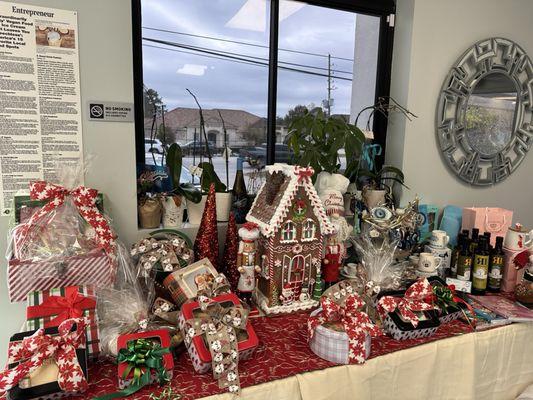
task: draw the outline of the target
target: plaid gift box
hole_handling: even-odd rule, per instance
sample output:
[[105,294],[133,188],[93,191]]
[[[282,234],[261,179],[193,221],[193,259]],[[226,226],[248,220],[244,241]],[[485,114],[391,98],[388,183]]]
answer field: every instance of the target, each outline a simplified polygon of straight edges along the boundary
[[91,285],[86,286],[74,286],[58,288],[54,288],[47,290],[34,291],[28,294],[27,299],[26,320],[26,330],[36,330],[40,328],[58,327],[65,319],[74,318],[85,317],[89,319],[89,324],[86,328],[86,345],[89,359],[97,359],[100,353],[100,344],[98,320],[96,310],[96,301],[95,288]]
[[[334,363],[343,364],[349,364],[349,339],[347,333],[343,331],[337,331],[320,325],[315,328],[315,331],[309,343],[311,350],[321,358]],[[371,349],[371,336],[367,332],[365,340],[365,358],[369,357]],[[317,309],[311,313],[311,318],[322,313],[322,309]]]

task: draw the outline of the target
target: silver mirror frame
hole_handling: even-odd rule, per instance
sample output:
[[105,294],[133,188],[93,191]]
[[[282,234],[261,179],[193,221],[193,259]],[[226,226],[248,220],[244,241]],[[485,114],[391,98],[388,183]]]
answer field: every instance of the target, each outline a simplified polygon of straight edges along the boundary
[[[499,38],[489,38],[476,43],[461,56],[451,69],[443,84],[438,101],[436,117],[436,130],[441,153],[451,170],[462,180],[472,185],[485,186],[501,182],[511,174],[524,159],[533,142],[533,65],[530,58],[520,46],[509,39]],[[481,155],[470,145],[466,137],[465,111],[471,94],[477,84],[482,78],[491,73],[501,73],[507,75],[517,86],[517,98],[514,122],[510,140],[502,150],[490,156]]]

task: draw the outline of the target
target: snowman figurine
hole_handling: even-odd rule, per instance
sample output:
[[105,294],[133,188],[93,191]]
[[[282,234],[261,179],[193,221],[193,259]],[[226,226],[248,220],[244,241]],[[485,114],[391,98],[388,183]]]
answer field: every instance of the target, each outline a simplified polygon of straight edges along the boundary
[[257,250],[257,246],[256,242],[259,237],[259,229],[257,225],[253,223],[247,222],[240,228],[238,232],[240,239],[237,260],[237,268],[240,275],[237,286],[237,293],[240,298],[247,303],[251,302],[252,295],[256,285],[256,273],[261,271],[258,261],[259,261],[259,256]]

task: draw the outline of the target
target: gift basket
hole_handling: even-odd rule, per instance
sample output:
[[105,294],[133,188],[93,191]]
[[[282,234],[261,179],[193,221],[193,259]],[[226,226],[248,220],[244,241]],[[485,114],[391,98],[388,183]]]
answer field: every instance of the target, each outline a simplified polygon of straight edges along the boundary
[[97,190],[80,185],[83,178],[83,168],[80,164],[75,167],[69,164],[61,166],[58,170],[58,180],[62,185],[43,181],[35,181],[30,184],[30,199],[44,202],[43,206],[35,211],[27,221],[16,226],[11,230],[7,255],[8,263],[8,287],[10,302],[25,301],[28,292],[75,285],[91,284],[102,287],[112,286],[115,280],[117,270],[116,237],[110,226],[108,219],[96,208]]
[[436,309],[440,323],[443,324],[453,321],[465,315],[465,310],[471,310],[473,315],[474,313],[469,304],[455,293],[455,287],[452,285],[447,285],[445,281],[436,276],[433,276],[428,278],[432,288],[431,302],[436,305]]
[[331,362],[342,364],[357,363],[362,363],[369,357],[371,349],[371,337],[381,335],[381,330],[371,322],[367,314],[361,311],[364,303],[357,293],[355,283],[347,280],[342,281],[328,289],[321,297],[321,308],[312,312],[308,321],[309,344],[312,351],[320,357]]

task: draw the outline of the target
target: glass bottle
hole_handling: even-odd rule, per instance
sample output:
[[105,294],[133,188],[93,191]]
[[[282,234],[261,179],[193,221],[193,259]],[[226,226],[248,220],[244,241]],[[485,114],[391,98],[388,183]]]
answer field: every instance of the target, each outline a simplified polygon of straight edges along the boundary
[[474,255],[473,265],[472,282],[472,293],[476,295],[484,295],[486,291],[488,278],[489,260],[490,256],[488,250],[488,245],[486,241],[486,237],[479,237],[479,242],[476,248]]
[[474,255],[477,247],[478,246],[479,234],[479,229],[477,228],[473,228],[470,242],[470,253]]
[[248,211],[248,195],[244,179],[243,170],[243,158],[239,157],[237,160],[237,169],[234,182],[232,191],[233,193],[233,202],[232,200],[233,207],[233,211],[237,224],[241,224],[246,222],[246,215]]
[[460,233],[458,236],[457,244],[452,251],[451,257],[450,268],[450,276],[453,278],[457,278],[457,265],[459,254],[462,248],[463,244],[467,239],[463,233]]
[[470,281],[472,265],[472,258],[471,254],[469,250],[469,243],[465,236],[461,244],[461,248],[458,254],[457,263],[457,279],[465,281]]
[[485,232],[484,231],[483,236],[487,238],[488,249],[490,253],[492,251],[492,247],[490,243],[491,241],[491,233],[489,232]]
[[496,239],[495,247],[491,253],[490,260],[490,264],[488,282],[488,290],[491,292],[499,292],[503,275],[502,275],[504,267],[505,261],[505,254],[503,250],[503,237],[499,236]]

